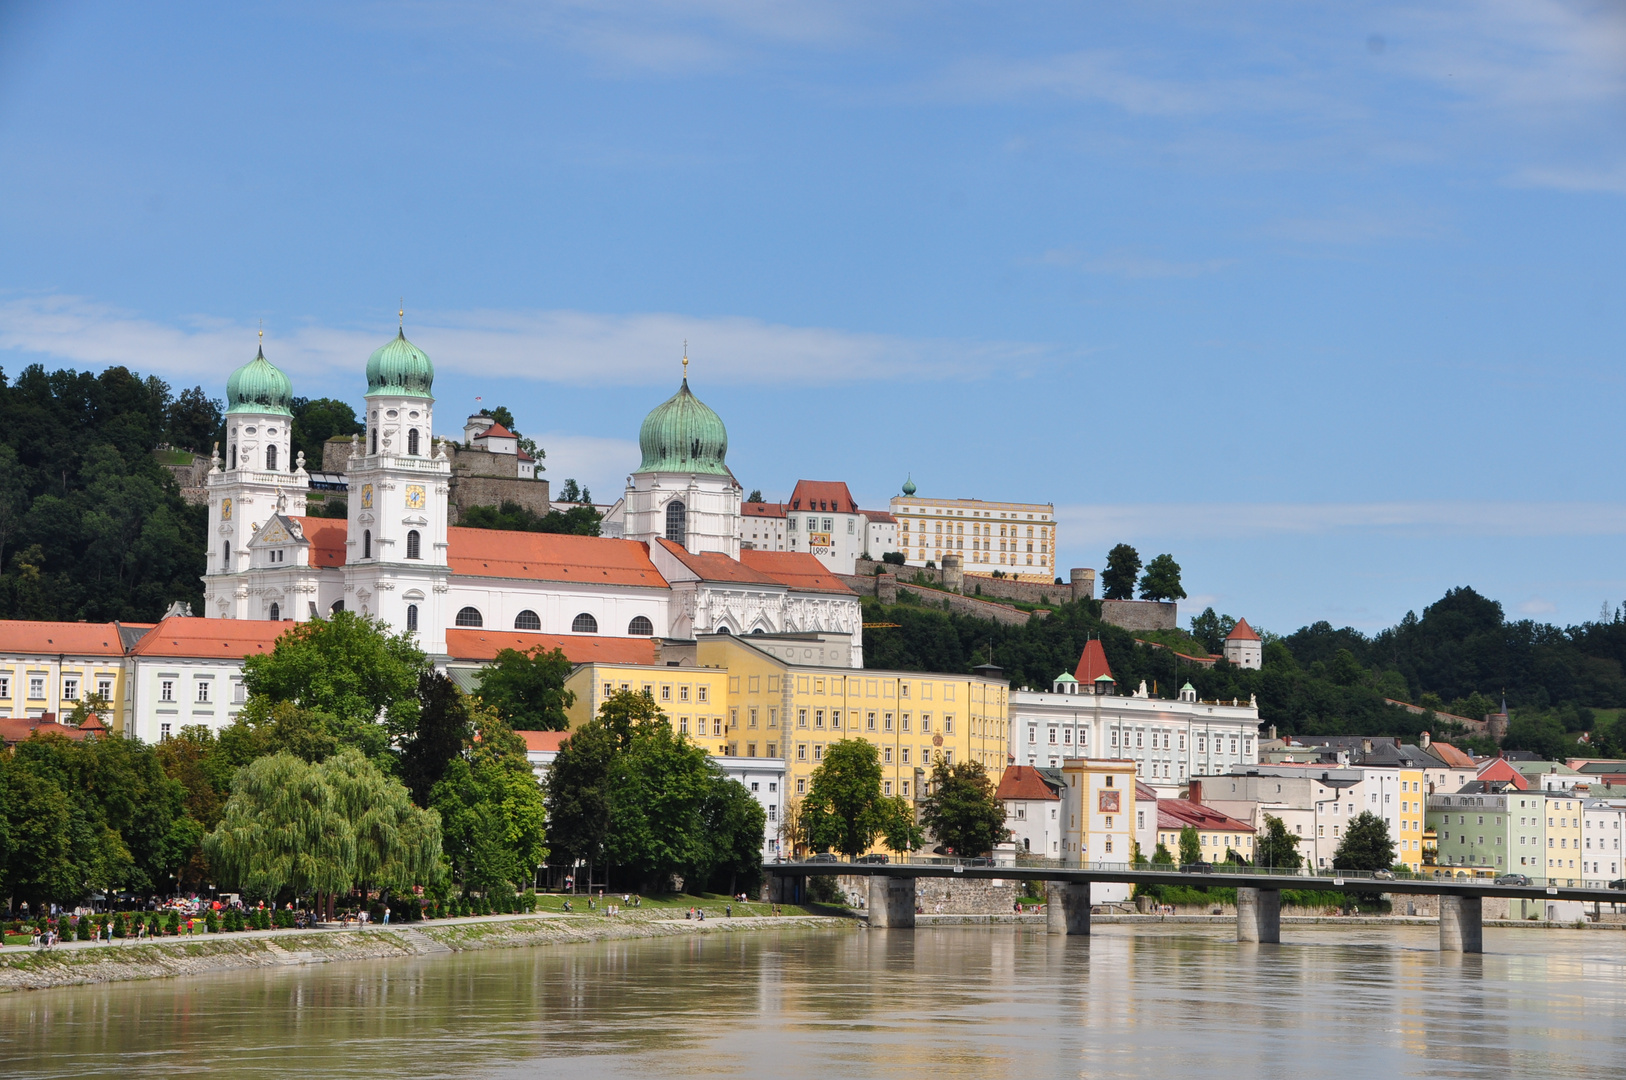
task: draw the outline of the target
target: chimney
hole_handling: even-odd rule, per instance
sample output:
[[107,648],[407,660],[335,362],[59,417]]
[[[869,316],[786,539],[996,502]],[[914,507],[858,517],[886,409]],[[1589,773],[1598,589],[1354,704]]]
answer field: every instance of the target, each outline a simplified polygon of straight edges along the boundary
[[1194,778],[1189,780],[1188,787],[1188,801],[1194,803],[1200,804],[1202,802],[1203,786],[1203,781]]
[[1431,738],[1429,731],[1421,731],[1419,739],[1419,744],[1421,748],[1426,749],[1430,746]]
[[1273,741],[1277,740],[1277,726],[1272,723],[1269,727],[1269,738]]

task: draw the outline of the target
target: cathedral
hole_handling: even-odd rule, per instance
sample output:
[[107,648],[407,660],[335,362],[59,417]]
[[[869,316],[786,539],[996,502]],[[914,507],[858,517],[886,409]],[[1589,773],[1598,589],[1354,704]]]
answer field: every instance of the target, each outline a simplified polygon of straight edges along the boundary
[[727,434],[721,418],[692,394],[685,374],[677,393],[645,416],[638,435],[642,460],[622,496],[623,536],[614,538],[478,529],[450,525],[451,467],[444,442],[433,437],[433,364],[402,332],[367,358],[364,433],[353,440],[345,463],[348,515],[345,519],[306,516],[310,478],[303,455],[291,456],[292,384],[262,353],[232,373],[227,383],[226,446],[216,448],[207,480],[209,555],[204,581],[207,617],[298,622],[345,609],[376,617],[392,629],[412,633],[431,658],[457,656],[460,634],[500,631],[520,649],[530,638],[597,637],[684,640],[715,633],[821,641],[821,647],[840,646],[852,667],[862,667],[862,623],[858,598],[812,554],[741,549],[741,488],[726,464]]

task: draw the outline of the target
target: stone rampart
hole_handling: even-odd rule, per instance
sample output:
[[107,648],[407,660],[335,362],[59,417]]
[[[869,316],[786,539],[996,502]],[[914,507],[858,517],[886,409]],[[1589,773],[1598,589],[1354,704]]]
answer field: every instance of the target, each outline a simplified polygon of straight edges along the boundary
[[[962,566],[957,585],[963,593],[1037,604],[1059,603],[1094,597],[1095,571],[1079,567],[1070,571],[1071,583],[1058,585],[1053,582],[1023,581],[1006,578],[996,578],[981,570],[965,570]],[[906,566],[902,567],[865,558],[855,560],[854,577],[874,578],[878,567],[883,574],[894,574],[904,581],[914,580],[918,574],[925,581],[937,586],[956,587],[956,573],[945,558],[945,566],[941,568]],[[874,595],[872,586],[863,590],[865,594]]]
[[1170,602],[1123,600],[1108,600],[1101,600],[1101,621],[1133,631],[1169,630],[1178,629],[1178,609],[1176,603]]

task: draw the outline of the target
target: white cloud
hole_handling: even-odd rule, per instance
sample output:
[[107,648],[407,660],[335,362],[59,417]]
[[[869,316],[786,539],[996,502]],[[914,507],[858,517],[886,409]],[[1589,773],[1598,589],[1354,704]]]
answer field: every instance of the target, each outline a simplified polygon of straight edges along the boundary
[[1084,505],[1057,506],[1058,523],[1063,545],[1096,545],[1140,538],[1221,539],[1379,531],[1434,536],[1511,536],[1534,537],[1626,535],[1626,504],[1598,503],[1391,502],[1385,503],[1307,504],[1225,503]]
[[[738,383],[822,385],[892,379],[973,378],[994,370],[1022,374],[1058,355],[1051,347],[1027,343],[926,339],[771,323],[744,316],[703,317],[666,313],[614,315],[572,311],[471,311],[413,313],[408,335],[430,355],[439,370],[580,385],[671,382],[687,340],[693,369],[710,379]],[[73,296],[32,296],[0,302],[0,348],[87,367],[121,363],[139,370],[194,377],[217,376],[253,355],[254,328],[213,317],[193,317],[173,326]],[[291,373],[312,373],[357,366],[388,337],[388,325],[366,330],[306,324],[285,332],[275,325],[265,336],[266,356]]]
[[627,475],[638,467],[641,455],[635,441],[553,432],[535,436],[535,441],[545,452],[545,475],[552,485],[551,494],[556,498],[565,479],[575,479],[592,491],[594,502],[609,503],[621,496]]

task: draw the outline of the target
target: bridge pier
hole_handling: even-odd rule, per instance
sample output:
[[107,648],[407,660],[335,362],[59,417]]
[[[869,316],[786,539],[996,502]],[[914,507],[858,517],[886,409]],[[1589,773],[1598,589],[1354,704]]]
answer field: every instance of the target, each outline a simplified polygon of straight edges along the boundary
[[915,878],[874,874],[869,877],[868,901],[869,927],[873,929],[880,928],[913,929],[916,924],[916,897]]
[[1048,881],[1046,885],[1046,903],[1047,933],[1054,935],[1089,936],[1091,927],[1091,906],[1090,883],[1084,882]]
[[1482,897],[1477,896],[1459,895],[1455,896],[1440,895],[1439,900],[1439,918],[1440,948],[1442,952],[1483,953]]
[[1237,940],[1241,942],[1264,943],[1280,943],[1280,891],[1275,889],[1245,888],[1238,887],[1237,892]]

